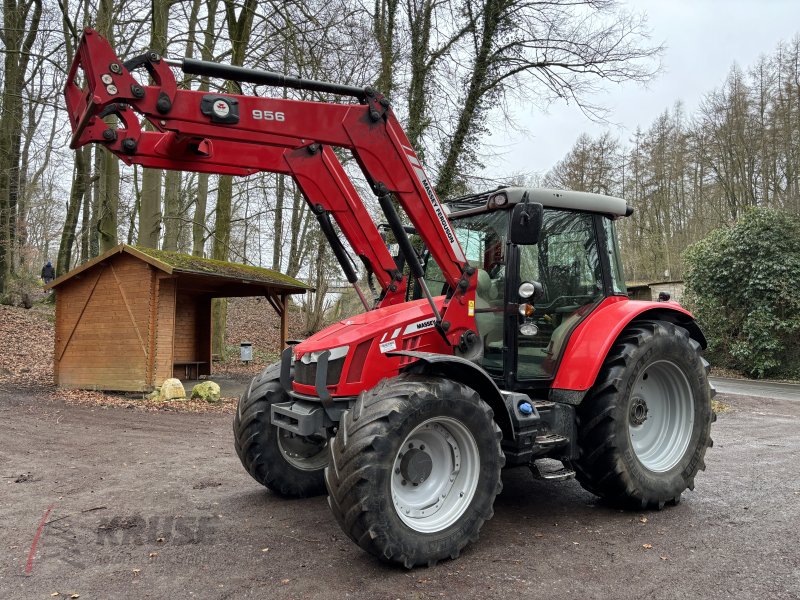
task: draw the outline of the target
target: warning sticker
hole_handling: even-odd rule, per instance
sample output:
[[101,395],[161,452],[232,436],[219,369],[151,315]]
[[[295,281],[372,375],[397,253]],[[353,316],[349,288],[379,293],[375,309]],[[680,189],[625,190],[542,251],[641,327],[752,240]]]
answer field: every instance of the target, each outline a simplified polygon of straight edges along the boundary
[[475,312],[475,301],[473,300],[469,300],[468,305],[468,316],[474,316]]
[[396,340],[393,339],[389,341],[384,342],[379,345],[380,351],[381,353],[385,353],[391,351],[396,350],[397,346],[396,344]]

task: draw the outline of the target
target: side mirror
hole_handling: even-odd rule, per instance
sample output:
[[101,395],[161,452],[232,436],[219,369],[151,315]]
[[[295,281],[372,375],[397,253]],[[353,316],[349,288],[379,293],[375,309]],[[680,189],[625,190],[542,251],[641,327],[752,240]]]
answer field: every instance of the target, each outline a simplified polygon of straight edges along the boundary
[[543,208],[542,204],[536,203],[520,203],[515,205],[512,212],[509,236],[512,243],[519,245],[532,245],[538,243],[543,221]]

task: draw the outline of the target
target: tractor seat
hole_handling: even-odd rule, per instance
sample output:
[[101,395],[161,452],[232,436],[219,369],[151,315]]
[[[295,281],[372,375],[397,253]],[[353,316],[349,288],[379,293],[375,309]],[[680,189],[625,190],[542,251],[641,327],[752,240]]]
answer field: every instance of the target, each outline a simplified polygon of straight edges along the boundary
[[[503,337],[503,321],[502,314],[486,312],[476,312],[475,317],[478,333],[486,346],[493,343],[502,345]],[[502,305],[495,286],[487,271],[478,268],[475,306],[476,310],[498,307]]]

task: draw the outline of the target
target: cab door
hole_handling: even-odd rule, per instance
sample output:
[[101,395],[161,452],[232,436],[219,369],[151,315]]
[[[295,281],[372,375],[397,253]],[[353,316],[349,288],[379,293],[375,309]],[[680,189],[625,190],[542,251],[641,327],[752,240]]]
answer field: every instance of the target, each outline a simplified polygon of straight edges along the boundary
[[[547,208],[544,212],[543,224],[538,245],[513,246],[508,269],[513,270],[516,287],[510,286],[507,292],[511,302],[533,303],[534,313],[526,318],[518,314],[509,317],[507,336],[509,347],[513,348],[514,375],[517,380],[539,380],[552,379],[570,334],[575,327],[605,295],[604,268],[600,248],[599,216],[587,213]],[[539,282],[544,293],[534,300],[519,297],[519,285],[524,282]]]

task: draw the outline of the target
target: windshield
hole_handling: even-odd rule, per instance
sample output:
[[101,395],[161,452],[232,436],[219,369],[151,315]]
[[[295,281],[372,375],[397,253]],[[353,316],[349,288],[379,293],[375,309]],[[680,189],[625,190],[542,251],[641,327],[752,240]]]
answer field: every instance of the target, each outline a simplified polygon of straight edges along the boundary
[[[505,275],[505,258],[509,211],[493,211],[455,219],[451,223],[467,259],[471,265],[490,274],[493,279],[498,280]],[[447,292],[447,284],[440,268],[433,260],[427,260],[425,265],[426,269],[426,279],[433,294],[443,294]]]

